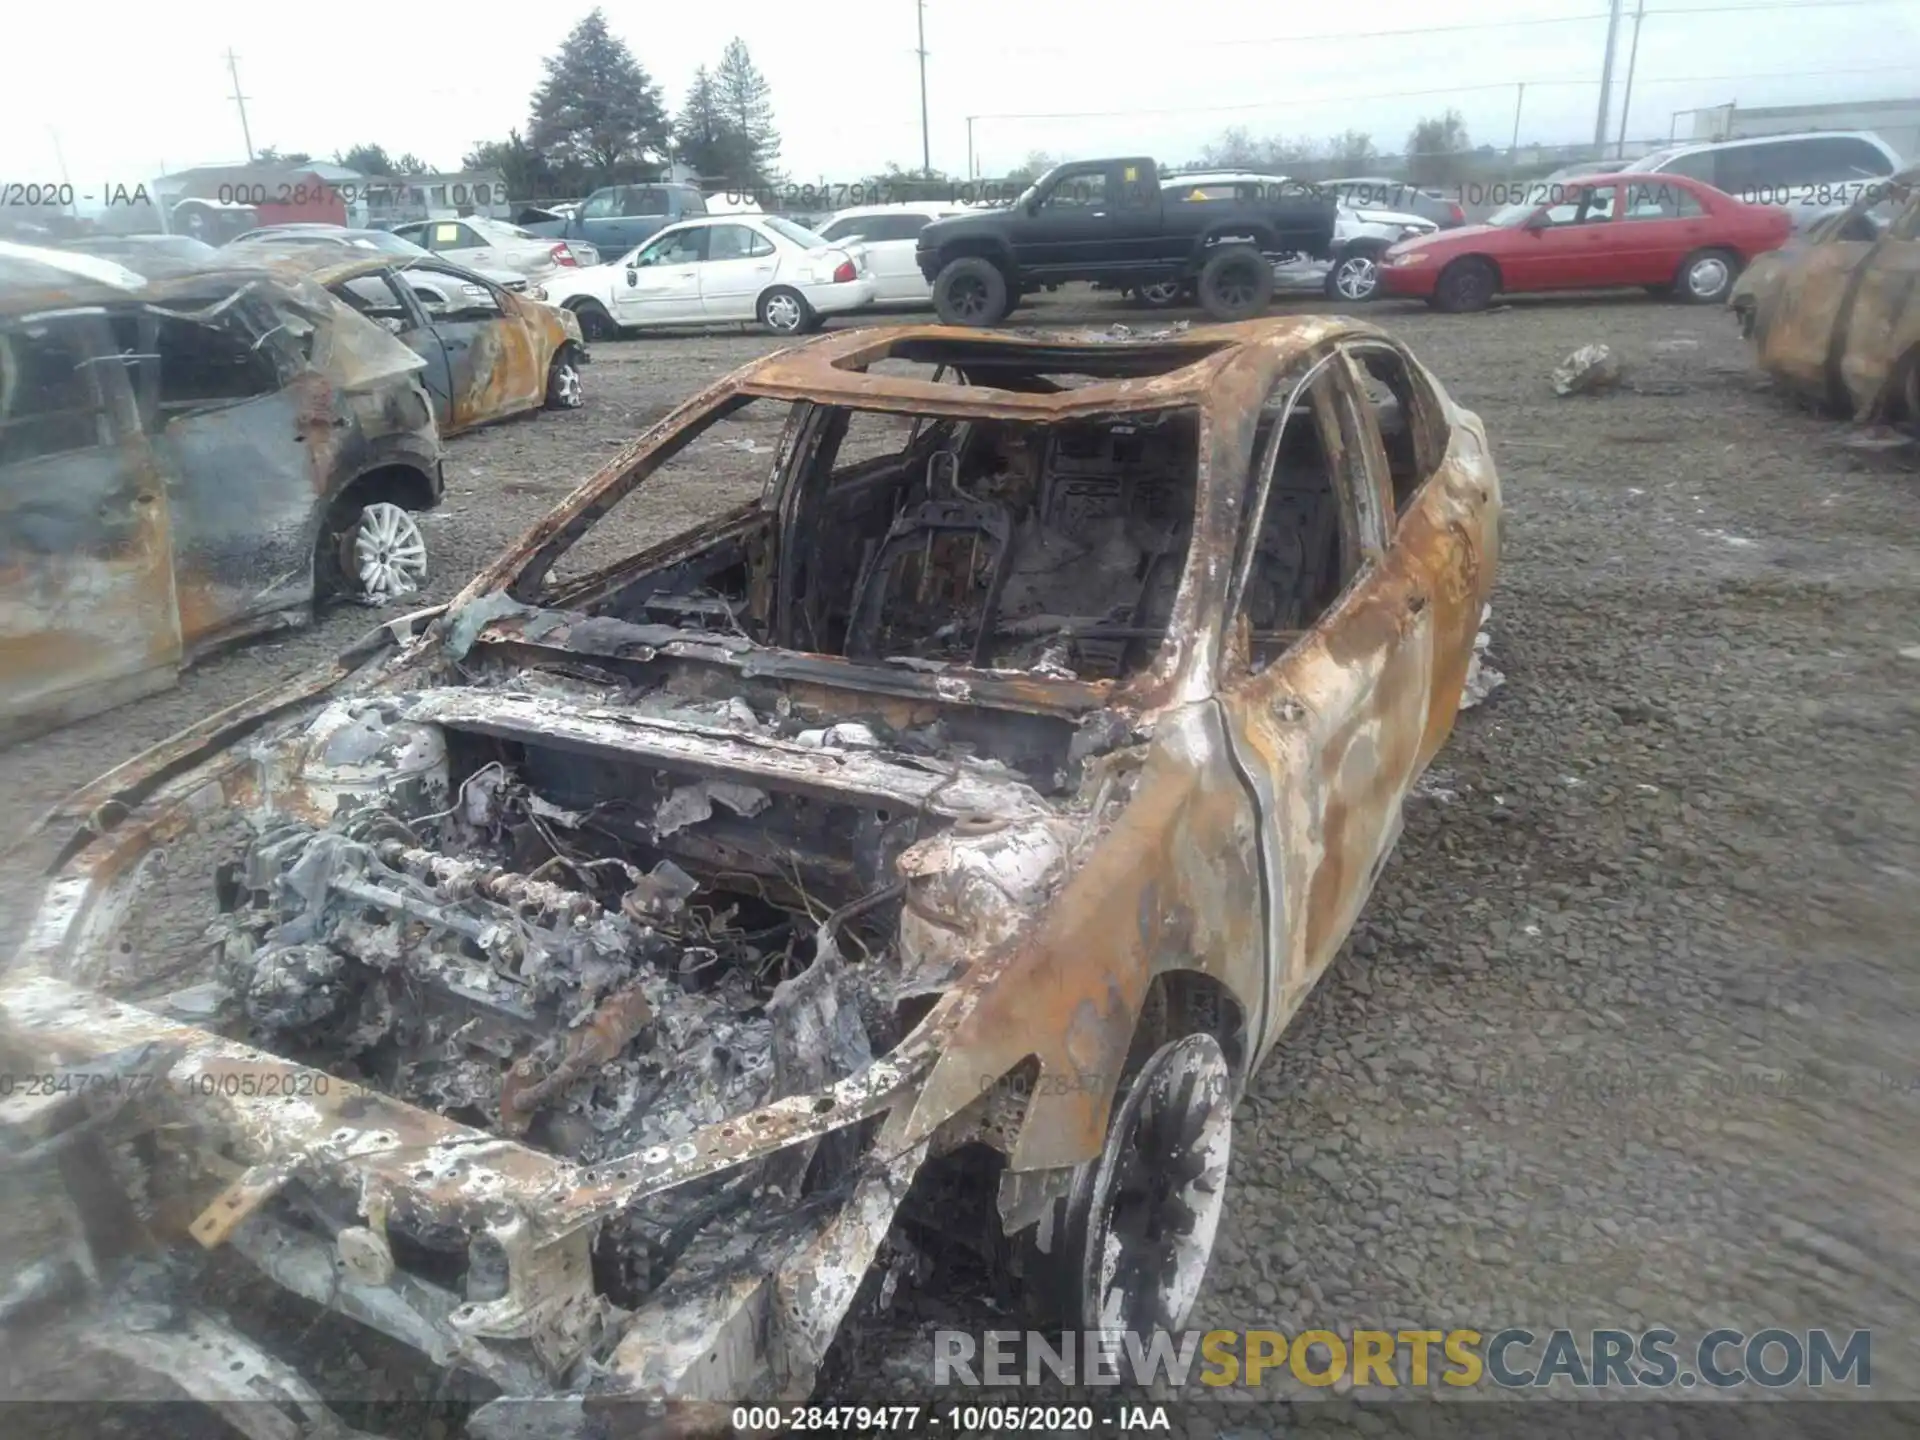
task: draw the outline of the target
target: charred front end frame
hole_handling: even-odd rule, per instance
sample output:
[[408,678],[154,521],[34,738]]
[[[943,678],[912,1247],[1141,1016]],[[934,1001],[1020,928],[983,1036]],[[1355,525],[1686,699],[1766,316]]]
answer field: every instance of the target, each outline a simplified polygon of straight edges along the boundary
[[[1000,1156],[1000,1225],[1056,1258],[1129,1077],[1167,1046],[1196,1036],[1230,1068],[1228,1107],[1336,951],[1396,834],[1399,798],[1450,730],[1490,574],[1498,492],[1479,422],[1432,388],[1418,406],[1432,476],[1402,511],[1394,552],[1349,545],[1348,562],[1379,569],[1242,679],[1250,631],[1226,626],[1257,562],[1240,541],[1250,473],[1273,475],[1284,415],[1353,346],[1389,347],[1372,327],[1307,317],[1128,347],[928,329],[832,335],[734,374],[635,441],[445,611],[390,624],[330,670],[214,717],[77,795],[60,814],[78,827],[0,994],[0,1070],[47,1080],[0,1100],[0,1164],[47,1203],[34,1274],[0,1304],[16,1311],[81,1283],[104,1296],[76,1335],[224,1404],[242,1387],[283,1402],[249,1417],[314,1409],[303,1381],[209,1314],[154,1314],[155,1273],[235,1251],[277,1284],[517,1397],[651,1397],[703,1403],[804,1398],[928,1160],[977,1144]],[[1125,552],[1134,596],[1098,625],[1022,612],[1002,633],[1053,632],[1030,669],[981,667],[986,629],[954,661],[895,664],[869,655],[900,611],[850,602],[843,655],[777,644],[782,618],[815,604],[781,579],[785,483],[813,434],[812,402],[1029,429],[1088,417],[1126,432],[1130,471],[1112,486],[1098,455],[1070,474],[1081,516]],[[700,417],[744,394],[796,402],[762,508],[578,582],[548,605],[522,584],[546,548],[601,516]],[[1050,517],[987,497],[956,446],[946,461],[903,465],[935,491],[880,515],[864,576],[887,584],[915,515],[921,555],[964,554],[993,601],[1041,608],[1017,547],[1046,546]],[[1136,542],[1085,496],[1162,493],[1139,427],[1176,411],[1190,443],[1181,523]],[[1373,524],[1392,504],[1385,459],[1316,391],[1338,504]],[[654,585],[751,533],[772,554],[737,599],[699,600]],[[960,358],[966,384],[866,373],[908,345]],[[1069,650],[1123,658],[1164,599],[1145,663],[1104,680],[1061,671]],[[706,606],[726,622],[703,630],[648,618]],[[223,1363],[180,1364],[182,1336],[206,1338]],[[1001,464],[1003,496],[1028,472]]]

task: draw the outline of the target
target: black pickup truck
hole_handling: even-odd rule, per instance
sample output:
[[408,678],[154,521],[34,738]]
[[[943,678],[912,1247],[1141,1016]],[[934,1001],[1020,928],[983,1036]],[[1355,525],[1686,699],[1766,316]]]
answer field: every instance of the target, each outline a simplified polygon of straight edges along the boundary
[[949,324],[992,326],[1033,290],[1074,280],[1134,287],[1170,281],[1191,281],[1202,308],[1215,320],[1241,320],[1263,311],[1272,296],[1274,259],[1284,255],[1330,257],[1337,202],[1308,189],[1259,200],[1188,198],[1177,189],[1164,194],[1152,159],[1130,158],[1069,162],[1047,171],[1011,205],[936,221],[920,230],[915,261],[929,282],[940,319]]

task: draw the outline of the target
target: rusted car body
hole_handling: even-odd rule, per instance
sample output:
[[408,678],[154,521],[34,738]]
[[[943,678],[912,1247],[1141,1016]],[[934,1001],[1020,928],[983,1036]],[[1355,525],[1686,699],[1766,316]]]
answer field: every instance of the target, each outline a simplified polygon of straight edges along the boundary
[[15,252],[0,259],[0,737],[96,712],[171,684],[180,668],[215,646],[264,629],[304,622],[327,577],[331,539],[376,503],[416,509],[434,505],[442,489],[440,450],[415,354],[310,283],[250,268],[175,268],[151,277],[56,252]]
[[[925,327],[836,333],[765,358],[699,394],[630,445],[447,607],[380,631],[330,670],[208,721],[75,795],[52,819],[73,829],[30,935],[0,987],[0,1061],[16,1072],[115,1074],[79,1146],[141,1143],[138,1247],[237,1250],[282,1285],[500,1386],[474,1433],[517,1398],[736,1400],[804,1397],[856,1294],[884,1293],[888,1232],[918,1178],[982,1153],[1000,1167],[997,1217],[1031,1286],[1080,1323],[1178,1323],[1194,1299],[1220,1210],[1232,1105],[1342,944],[1398,835],[1404,798],[1452,727],[1497,560],[1499,489],[1483,426],[1382,330],[1343,319],[1301,316],[1126,343]],[[555,566],[710,427],[755,402],[786,410],[762,494],[702,527],[561,581]],[[1171,1114],[1175,1205],[1141,1250],[1119,1223],[1129,1147]],[[46,1150],[89,1114],[51,1088],[0,1107],[0,1133]],[[155,910],[161,856],[174,894],[190,875],[206,897],[190,924]],[[203,1313],[193,1319],[250,1376],[276,1364]],[[73,1340],[125,1356],[140,1348],[98,1310]],[[854,419],[896,425],[880,454],[842,455]],[[218,1400],[232,1382],[194,1369],[180,1383]]]
[[1885,181],[1868,185],[1849,208],[1821,220],[1801,241],[1759,258],[1741,277],[1728,302],[1757,348],[1760,365],[1782,384],[1832,411],[1863,423],[1897,423],[1920,429],[1920,167],[1912,167]]
[[277,269],[305,274],[416,352],[424,362],[423,378],[443,437],[539,408],[577,408],[582,402],[580,368],[591,360],[576,317],[568,310],[507,289],[490,279],[440,259],[411,259],[382,254],[341,260],[336,253],[318,247],[291,245],[276,249],[267,243],[247,247]]

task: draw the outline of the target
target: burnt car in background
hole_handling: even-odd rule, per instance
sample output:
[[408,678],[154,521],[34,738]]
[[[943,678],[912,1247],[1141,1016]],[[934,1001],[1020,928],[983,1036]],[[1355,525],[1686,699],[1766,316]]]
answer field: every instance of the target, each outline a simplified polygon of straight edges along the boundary
[[1800,241],[1758,258],[1742,276],[1728,300],[1746,336],[1755,342],[1760,365],[1782,384],[1831,411],[1861,423],[1894,422],[1920,431],[1920,167],[1910,167],[1888,180],[1864,185],[1850,207],[1819,220]]
[[265,239],[234,248],[248,262],[309,278],[418,354],[424,363],[422,375],[442,437],[536,409],[577,409],[585,403],[582,369],[591,359],[576,317],[564,309],[506,289],[487,277],[437,258],[391,255],[375,251],[343,255],[333,247],[296,243],[278,246]]
[[[73,827],[43,908],[0,990],[0,1059],[16,1072],[146,1076],[72,1093],[129,1097],[107,1113],[56,1098],[0,1102],[0,1135],[139,1157],[94,1183],[138,1187],[140,1243],[177,1257],[235,1251],[280,1285],[501,1387],[469,1432],[565,1434],[623,1396],[716,1402],[804,1397],[848,1308],[910,1262],[888,1235],[942,1173],[988,1177],[990,1227],[1038,1307],[1081,1327],[1179,1329],[1199,1287],[1222,1210],[1234,1104],[1344,940],[1398,838],[1405,796],[1453,727],[1497,559],[1499,487],[1482,424],[1384,331],[1335,317],[1289,317],[1123,343],[927,326],[834,333],[759,360],[694,397],[627,447],[445,608],[390,625],[328,670],[213,718],[75,795],[52,820]],[[169,1339],[125,1321],[112,1222],[75,1213],[69,1232],[101,1303],[37,1334],[169,1371],[189,1393],[317,1403],[309,1382],[216,1314],[178,1298]],[[705,485],[718,456],[743,454],[762,483],[717,519],[651,545],[633,507],[684,456]],[[154,908],[193,887],[193,915]],[[517,1400],[573,1395],[528,1417]]]
[[416,589],[426,574],[426,549],[410,511],[434,506],[442,490],[441,453],[417,355],[313,285],[248,269],[173,269],[150,278],[98,256],[0,246],[0,734],[10,737],[114,706],[171,684],[180,668],[217,645],[307,619],[317,598],[334,592],[381,603]]

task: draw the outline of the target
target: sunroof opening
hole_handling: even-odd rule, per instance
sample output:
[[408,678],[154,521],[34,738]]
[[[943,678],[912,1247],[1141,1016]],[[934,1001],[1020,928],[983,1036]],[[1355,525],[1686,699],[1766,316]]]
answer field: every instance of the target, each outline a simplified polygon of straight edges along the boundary
[[960,372],[969,383],[1015,389],[1031,389],[1033,385],[1020,383],[1020,377],[1050,376],[1057,384],[1078,376],[1090,381],[1147,378],[1172,373],[1230,347],[1234,342],[1214,339],[1164,340],[1141,343],[1118,340],[1102,343],[1010,343],[1004,340],[904,337],[888,345],[882,355],[869,350],[834,362],[844,369],[866,370],[885,360],[913,362]]

